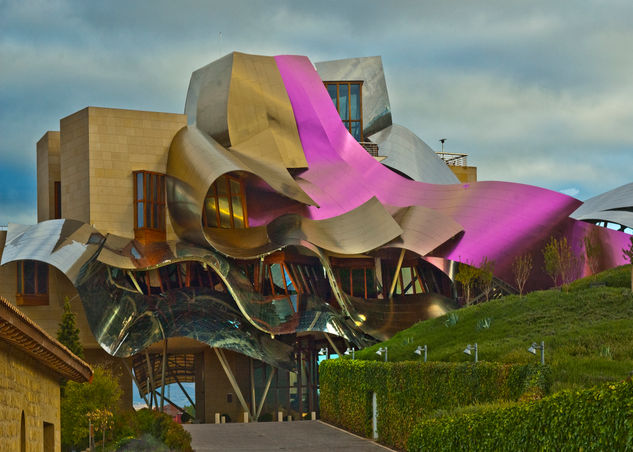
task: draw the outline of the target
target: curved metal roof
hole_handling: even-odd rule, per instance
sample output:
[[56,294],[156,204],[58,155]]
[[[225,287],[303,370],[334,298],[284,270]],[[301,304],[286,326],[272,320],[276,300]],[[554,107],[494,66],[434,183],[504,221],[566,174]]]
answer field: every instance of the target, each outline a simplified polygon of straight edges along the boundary
[[407,175],[413,180],[436,184],[459,184],[459,180],[442,159],[422,140],[407,128],[399,125],[394,124],[368,137],[373,142],[379,145],[380,154],[387,157],[382,163],[387,166]]
[[578,220],[585,220],[606,221],[616,223],[633,229],[633,183],[629,183],[586,200],[578,209],[571,214],[571,217]]

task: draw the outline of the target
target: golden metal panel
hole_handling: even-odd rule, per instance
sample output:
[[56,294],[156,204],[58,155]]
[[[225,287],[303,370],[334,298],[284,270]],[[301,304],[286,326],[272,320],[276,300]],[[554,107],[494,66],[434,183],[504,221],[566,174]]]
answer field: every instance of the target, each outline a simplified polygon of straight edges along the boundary
[[450,217],[432,209],[420,206],[411,206],[404,208],[399,208],[389,207],[394,219],[399,224],[403,231],[401,236],[382,246],[381,248],[403,248],[415,252],[421,256],[424,256],[456,235],[464,230],[462,226]]
[[292,107],[274,57],[250,55],[236,52],[233,56],[233,64],[228,99],[228,126],[231,148],[259,159],[264,159],[273,162],[282,162],[286,168],[307,168],[307,164],[299,136]]

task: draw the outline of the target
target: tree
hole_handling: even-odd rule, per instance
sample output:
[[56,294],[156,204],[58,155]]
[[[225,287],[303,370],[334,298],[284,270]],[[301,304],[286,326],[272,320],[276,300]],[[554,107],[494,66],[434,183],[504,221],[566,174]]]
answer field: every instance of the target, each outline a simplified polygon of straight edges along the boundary
[[64,311],[57,333],[57,339],[71,351],[76,355],[83,359],[83,349],[80,340],[80,331],[76,324],[75,314],[72,312],[69,299],[66,296],[64,303]]
[[97,413],[107,414],[116,412],[122,391],[117,380],[110,371],[100,367],[95,367],[92,383],[78,383],[71,381],[67,382],[61,402],[61,430],[62,444],[66,446],[77,446],[84,447],[87,443],[89,432],[89,419]]
[[558,239],[551,236],[544,249],[542,250],[545,263],[545,271],[552,279],[556,287],[560,279],[562,285],[566,285],[575,279],[579,270],[581,261],[575,254],[572,248],[565,237]]
[[474,266],[464,263],[460,263],[458,271],[455,276],[455,280],[461,284],[463,289],[464,300],[465,304],[469,305],[471,298],[471,291],[480,274],[480,270]]
[[[631,236],[630,239],[630,243],[628,248],[626,248],[622,249],[623,254],[623,258],[628,259],[631,264],[633,264],[633,236]],[[631,289],[633,293],[633,267],[632,265],[631,282]]]
[[515,278],[516,283],[519,290],[519,295],[522,296],[525,285],[531,273],[533,266],[533,261],[532,254],[526,252],[526,254],[517,256],[513,262],[512,267]]
[[481,289],[484,294],[486,301],[489,301],[490,294],[492,291],[493,285],[493,281],[494,261],[489,261],[485,255],[480,264],[478,278]]
[[584,246],[587,259],[587,263],[592,274],[595,275],[599,271],[604,251],[597,228],[592,228],[591,232],[586,236],[584,238]]

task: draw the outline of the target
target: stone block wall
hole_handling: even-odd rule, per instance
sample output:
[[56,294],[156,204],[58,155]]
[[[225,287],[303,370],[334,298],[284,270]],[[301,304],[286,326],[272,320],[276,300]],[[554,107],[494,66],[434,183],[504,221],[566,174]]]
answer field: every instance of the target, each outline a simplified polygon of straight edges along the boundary
[[[60,420],[60,390],[58,378],[51,372],[31,357],[3,342],[0,342],[0,407],[0,451],[20,451],[22,435],[25,442],[25,448],[26,452],[33,451],[52,450],[61,451]],[[44,444],[44,422],[52,424],[53,434],[53,450],[50,444]],[[21,432],[22,427],[21,423],[22,413],[24,413],[24,433]]]

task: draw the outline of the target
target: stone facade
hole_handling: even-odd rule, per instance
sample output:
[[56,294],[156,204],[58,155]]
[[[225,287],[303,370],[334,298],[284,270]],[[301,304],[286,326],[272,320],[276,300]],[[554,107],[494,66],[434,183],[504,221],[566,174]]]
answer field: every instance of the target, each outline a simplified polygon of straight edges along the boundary
[[[61,451],[60,434],[60,394],[59,377],[34,359],[11,346],[0,341],[0,411],[0,451]],[[25,449],[21,449],[21,442],[24,438]],[[22,413],[24,417],[24,433],[22,429]]]

